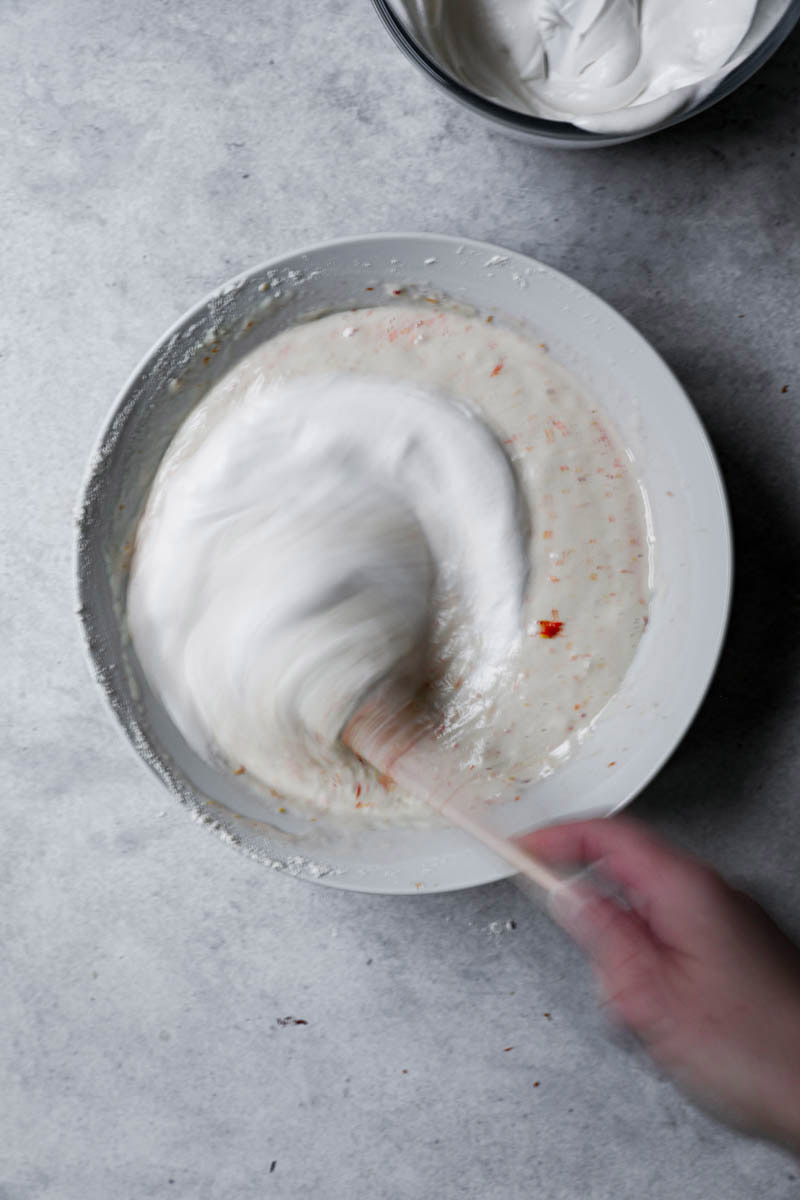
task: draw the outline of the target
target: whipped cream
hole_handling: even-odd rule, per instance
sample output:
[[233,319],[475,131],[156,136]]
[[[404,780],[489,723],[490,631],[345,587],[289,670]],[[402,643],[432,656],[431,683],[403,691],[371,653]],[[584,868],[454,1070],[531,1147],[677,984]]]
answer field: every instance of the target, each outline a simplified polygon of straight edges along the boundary
[[303,323],[258,346],[220,379],[182,425],[159,466],[137,531],[127,597],[128,629],[145,678],[189,743],[202,757],[282,807],[387,823],[430,823],[425,804],[392,788],[339,742],[338,734],[361,701],[385,686],[395,702],[423,687],[438,733],[490,798],[555,769],[589,733],[592,721],[617,690],[644,628],[648,599],[648,542],[642,497],[628,458],[600,413],[543,347],[512,331],[433,302],[400,302]]
[[515,110],[609,134],[633,132],[658,125],[678,111],[700,101],[760,43],[790,6],[787,0],[433,0],[393,0],[423,48],[454,78],[478,93]]
[[259,379],[209,427],[204,410],[189,420],[163,463],[138,530],[128,597],[128,623],[143,670],[190,744],[204,756],[219,755],[280,788],[303,789],[303,762],[320,760],[317,746],[332,747],[357,703],[385,682],[410,697],[432,670],[426,659],[434,613],[456,615],[470,662],[469,687],[486,687],[520,641],[527,566],[524,517],[511,467],[499,443],[472,411],[441,393],[407,382],[332,373],[274,382]]

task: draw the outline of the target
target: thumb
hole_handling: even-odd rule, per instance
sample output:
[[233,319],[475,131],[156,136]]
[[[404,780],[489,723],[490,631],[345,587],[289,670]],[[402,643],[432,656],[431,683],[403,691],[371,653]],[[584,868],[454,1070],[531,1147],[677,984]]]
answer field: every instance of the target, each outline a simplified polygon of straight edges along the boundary
[[649,928],[639,915],[623,907],[616,901],[591,891],[585,884],[568,882],[551,893],[549,907],[554,919],[590,957],[600,988],[603,1003],[618,1017],[646,1038],[661,1024],[663,1015],[659,948]]
[[652,935],[640,917],[617,901],[603,894],[582,880],[566,880],[549,894],[548,904],[552,917],[597,964],[611,971],[633,955],[653,946]]

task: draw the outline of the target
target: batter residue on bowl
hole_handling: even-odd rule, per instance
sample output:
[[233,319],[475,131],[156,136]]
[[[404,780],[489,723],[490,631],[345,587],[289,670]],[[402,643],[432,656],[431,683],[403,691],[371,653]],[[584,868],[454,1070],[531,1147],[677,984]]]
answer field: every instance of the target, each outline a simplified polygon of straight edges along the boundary
[[492,320],[401,295],[394,304],[328,316],[290,329],[256,348],[216,385],[183,424],[161,462],[137,531],[126,612],[136,654],[149,684],[195,751],[285,807],[383,823],[425,823],[427,807],[395,789],[336,741],[338,732],[364,693],[389,681],[409,694],[424,685],[440,738],[458,749],[462,766],[503,795],[552,772],[588,734],[592,723],[620,686],[648,620],[650,549],[644,499],[631,458],[598,406],[542,346]]

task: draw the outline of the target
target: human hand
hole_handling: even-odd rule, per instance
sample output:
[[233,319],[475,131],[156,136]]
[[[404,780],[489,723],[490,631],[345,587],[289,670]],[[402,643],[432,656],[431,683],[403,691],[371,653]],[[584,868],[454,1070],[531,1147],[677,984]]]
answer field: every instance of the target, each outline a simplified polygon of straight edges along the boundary
[[589,955],[608,1011],[633,1030],[656,1059],[693,1098],[731,1122],[800,1150],[800,953],[753,900],[729,886],[716,872],[686,854],[677,851],[635,822],[617,819],[574,822],[542,830],[519,840],[532,854],[552,865],[593,864],[604,879],[622,890],[630,910],[582,885],[554,893],[551,905],[554,917]]

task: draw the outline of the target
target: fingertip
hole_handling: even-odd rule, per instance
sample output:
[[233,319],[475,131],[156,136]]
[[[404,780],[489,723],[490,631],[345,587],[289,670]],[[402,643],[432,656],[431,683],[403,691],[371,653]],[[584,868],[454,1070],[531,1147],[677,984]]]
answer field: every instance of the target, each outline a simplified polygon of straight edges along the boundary
[[528,852],[548,862],[580,862],[589,861],[587,856],[598,835],[602,836],[598,829],[608,823],[607,818],[592,818],[558,823],[536,830],[517,839]]
[[584,911],[591,898],[570,880],[565,879],[563,883],[552,889],[547,898],[547,906],[551,916],[559,926],[573,937],[579,926],[584,920]]

